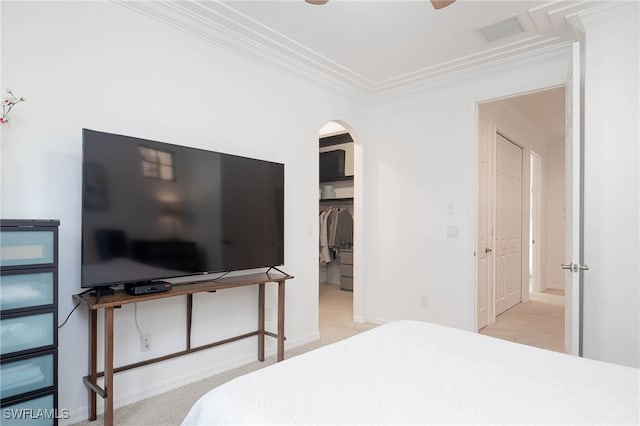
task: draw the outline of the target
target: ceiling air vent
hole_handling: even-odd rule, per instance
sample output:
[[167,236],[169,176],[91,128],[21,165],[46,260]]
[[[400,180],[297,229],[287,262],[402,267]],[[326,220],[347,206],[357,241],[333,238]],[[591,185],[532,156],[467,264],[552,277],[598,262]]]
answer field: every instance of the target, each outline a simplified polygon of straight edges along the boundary
[[484,36],[487,41],[491,42],[517,34],[525,31],[517,16],[514,16],[484,27],[478,28],[477,31]]

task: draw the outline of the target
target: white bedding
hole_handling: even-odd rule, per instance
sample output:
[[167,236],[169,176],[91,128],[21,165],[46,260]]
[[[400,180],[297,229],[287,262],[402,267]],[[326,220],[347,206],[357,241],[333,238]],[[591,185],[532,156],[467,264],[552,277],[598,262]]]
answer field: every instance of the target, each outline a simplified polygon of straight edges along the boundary
[[237,378],[210,391],[195,403],[182,425],[260,424],[312,424],[317,425],[364,424],[640,424],[639,396],[640,370],[567,355],[504,341],[473,333],[418,321],[403,321],[388,324]]

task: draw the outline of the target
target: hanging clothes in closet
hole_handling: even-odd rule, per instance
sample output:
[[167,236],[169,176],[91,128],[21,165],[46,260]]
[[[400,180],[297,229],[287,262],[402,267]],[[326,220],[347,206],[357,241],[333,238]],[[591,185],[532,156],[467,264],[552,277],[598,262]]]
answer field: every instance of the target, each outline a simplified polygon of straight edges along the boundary
[[348,210],[341,208],[330,208],[324,209],[320,212],[320,264],[326,264],[337,258],[337,253],[340,248],[350,248],[353,243],[353,218],[351,214]]

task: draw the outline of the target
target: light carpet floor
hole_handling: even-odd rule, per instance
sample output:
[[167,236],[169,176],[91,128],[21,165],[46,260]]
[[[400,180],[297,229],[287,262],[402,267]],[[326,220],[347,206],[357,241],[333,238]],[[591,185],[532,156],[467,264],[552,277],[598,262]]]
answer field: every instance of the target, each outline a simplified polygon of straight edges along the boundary
[[[179,425],[182,421],[193,404],[209,390],[239,376],[275,363],[275,355],[266,359],[263,363],[256,361],[241,367],[202,380],[130,405],[114,410],[114,424],[125,426],[160,426]],[[285,351],[285,357],[289,358],[343,339],[375,327],[375,324],[360,324],[352,322],[353,314],[353,296],[351,292],[341,291],[337,285],[320,285],[319,321],[320,340]],[[103,416],[98,416],[97,420],[93,422],[84,421],[74,424],[78,426],[98,426],[103,425]],[[102,402],[98,397],[98,405],[101,406]]]
[[[525,304],[519,304],[498,316],[496,323],[484,328],[480,332],[487,335],[556,351],[563,352],[563,330],[564,312],[562,295],[547,293],[531,294],[531,301]],[[239,376],[275,363],[275,355],[266,359],[263,364],[257,361],[246,365],[174,390],[118,409],[114,411],[114,424],[124,426],[150,426],[179,425],[192,405],[207,391]],[[353,297],[351,292],[342,291],[336,285],[321,285],[319,291],[320,300],[319,313],[320,340],[295,348],[286,350],[286,359],[328,344],[335,342],[375,327],[375,324],[359,324],[352,321],[353,313],[352,309]],[[95,422],[79,422],[77,426],[99,426],[103,424],[103,417],[99,416]],[[99,405],[103,402],[98,398]]]
[[555,290],[541,293],[534,293],[530,295],[530,301],[526,303],[520,303],[497,316],[495,323],[481,329],[479,333],[494,337],[558,352],[564,352],[564,297],[562,291]]

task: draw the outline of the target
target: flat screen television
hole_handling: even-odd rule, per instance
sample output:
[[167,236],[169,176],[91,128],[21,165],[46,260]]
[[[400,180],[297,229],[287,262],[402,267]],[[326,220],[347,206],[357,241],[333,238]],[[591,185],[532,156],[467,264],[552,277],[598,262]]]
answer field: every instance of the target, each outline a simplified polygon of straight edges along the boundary
[[136,284],[182,276],[277,266],[284,264],[284,164],[125,136],[83,129],[82,241],[81,286],[86,288],[127,284]]

